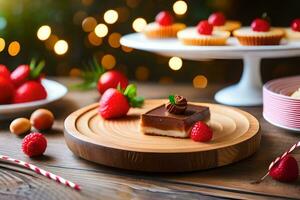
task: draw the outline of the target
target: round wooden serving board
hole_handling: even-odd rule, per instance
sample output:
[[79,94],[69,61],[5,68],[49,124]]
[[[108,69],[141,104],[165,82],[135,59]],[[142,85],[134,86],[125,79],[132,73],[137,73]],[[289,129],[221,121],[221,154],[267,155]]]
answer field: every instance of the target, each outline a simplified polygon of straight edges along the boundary
[[192,103],[210,107],[211,119],[209,123],[213,130],[214,134],[212,141],[207,143],[195,142],[189,138],[185,139],[157,136],[145,135],[139,132],[139,126],[140,114],[149,110],[166,102],[168,100],[146,100],[143,108],[131,109],[127,116],[123,118],[115,120],[104,120],[97,114],[98,104],[91,105],[78,110],[71,114],[65,121],[65,139],[68,146],[73,153],[85,159],[101,164],[124,169],[154,172],[175,172],[192,171],[211,168],[226,165],[238,161],[251,155],[259,148],[260,142],[259,123],[255,117],[239,109],[216,104],[196,103]]

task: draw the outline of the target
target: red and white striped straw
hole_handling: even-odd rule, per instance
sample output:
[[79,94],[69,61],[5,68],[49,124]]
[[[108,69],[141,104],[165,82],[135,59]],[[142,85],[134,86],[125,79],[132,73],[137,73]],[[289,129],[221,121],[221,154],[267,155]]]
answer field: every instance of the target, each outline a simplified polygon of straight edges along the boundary
[[72,188],[76,190],[80,190],[80,189],[79,185],[76,184],[63,178],[45,170],[38,167],[32,164],[30,164],[26,162],[12,158],[8,156],[2,155],[0,155],[0,159],[2,160],[9,161],[16,164],[31,170],[37,173],[38,174],[42,175],[57,182],[61,184],[63,184],[68,187]]
[[282,154],[282,155],[278,157],[272,162],[271,163],[269,166],[268,171],[263,177],[258,180],[254,182],[251,182],[255,184],[262,182],[267,176],[268,176],[270,171],[275,164],[281,160],[287,155],[293,151],[297,148],[300,147],[300,141],[298,141],[298,142],[294,144],[291,148]]

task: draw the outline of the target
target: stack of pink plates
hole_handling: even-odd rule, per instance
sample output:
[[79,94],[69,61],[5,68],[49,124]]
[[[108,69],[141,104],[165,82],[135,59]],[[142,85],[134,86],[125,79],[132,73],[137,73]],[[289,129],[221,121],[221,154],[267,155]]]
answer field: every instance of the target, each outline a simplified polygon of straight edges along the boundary
[[300,76],[293,76],[295,77],[290,77],[277,79],[270,81],[265,84],[263,88],[263,115],[266,120],[276,126],[290,130],[300,131],[300,99],[291,98],[290,96],[293,92],[297,91],[300,86]]

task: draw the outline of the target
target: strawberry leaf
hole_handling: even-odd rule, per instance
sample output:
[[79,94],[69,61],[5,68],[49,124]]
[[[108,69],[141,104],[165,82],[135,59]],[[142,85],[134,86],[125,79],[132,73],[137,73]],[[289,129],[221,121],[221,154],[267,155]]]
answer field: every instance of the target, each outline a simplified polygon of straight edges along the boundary
[[45,61],[43,60],[38,63],[37,65],[36,60],[36,59],[33,58],[31,61],[29,67],[30,65],[30,78],[33,79],[37,79],[40,75],[45,65]]
[[137,88],[135,84],[129,84],[126,88],[123,94],[125,95],[123,96],[126,96],[129,102],[131,107],[140,107],[142,106],[144,102],[144,98],[142,97],[138,97],[137,94]]

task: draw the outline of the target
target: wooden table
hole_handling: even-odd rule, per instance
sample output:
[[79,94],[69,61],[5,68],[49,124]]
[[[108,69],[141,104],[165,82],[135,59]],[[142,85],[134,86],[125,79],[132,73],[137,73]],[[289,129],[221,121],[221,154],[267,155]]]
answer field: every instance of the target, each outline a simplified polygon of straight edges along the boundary
[[[262,117],[262,107],[241,108],[256,116],[261,124],[262,141],[260,150],[253,156],[240,162],[225,167],[189,173],[164,174],[142,173],[110,168],[89,162],[74,156],[66,146],[63,135],[63,121],[72,112],[79,108],[97,101],[98,95],[96,91],[81,92],[72,90],[64,99],[49,106],[56,116],[56,121],[53,129],[45,134],[48,140],[48,147],[44,157],[30,159],[21,153],[21,137],[17,137],[8,131],[9,122],[0,122],[0,153],[30,162],[77,183],[82,187],[82,191],[78,192],[58,184],[48,179],[24,169],[6,163],[0,162],[0,199],[175,199],[218,199],[222,198],[263,199],[282,199],[289,198],[300,199],[300,181],[291,184],[287,184],[274,181],[270,178],[258,185],[251,184],[251,181],[255,180],[264,174],[270,162],[300,139],[300,135],[277,128],[266,122]],[[190,100],[208,102],[214,102],[213,95],[222,86],[214,85],[202,90],[195,89],[190,85],[178,85],[138,84],[140,94],[148,98],[164,98],[171,93],[179,93],[185,96]],[[67,78],[60,78],[59,81],[67,85],[74,81]],[[295,155],[296,159],[300,160],[300,155],[296,150]]]

